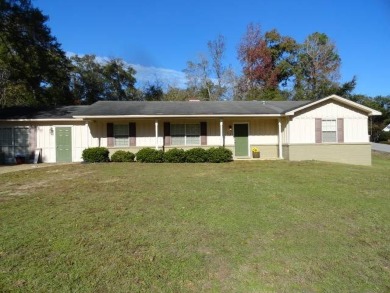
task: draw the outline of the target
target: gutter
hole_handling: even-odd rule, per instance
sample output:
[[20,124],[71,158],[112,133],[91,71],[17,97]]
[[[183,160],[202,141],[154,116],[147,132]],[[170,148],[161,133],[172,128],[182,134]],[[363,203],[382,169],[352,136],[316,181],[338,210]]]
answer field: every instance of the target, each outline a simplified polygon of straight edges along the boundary
[[195,115],[164,115],[159,115],[107,115],[85,116],[74,116],[74,118],[79,119],[85,120],[94,119],[120,119],[124,118],[128,119],[141,118],[225,118],[234,117],[234,118],[238,117],[242,118],[265,117],[265,118],[274,117],[276,118],[286,116],[285,114],[251,114],[247,115],[233,114],[217,114]]
[[55,119],[57,118],[47,119],[36,119],[31,118],[27,119],[0,119],[0,122],[49,122],[56,121],[61,122],[78,121],[83,121],[83,119],[77,118]]

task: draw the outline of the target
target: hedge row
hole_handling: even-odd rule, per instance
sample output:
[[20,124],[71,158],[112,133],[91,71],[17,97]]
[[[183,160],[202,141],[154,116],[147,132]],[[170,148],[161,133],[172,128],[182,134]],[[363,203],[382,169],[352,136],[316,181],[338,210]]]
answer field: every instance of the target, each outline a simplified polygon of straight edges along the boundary
[[[116,162],[133,162],[136,158],[136,161],[146,163],[161,163],[165,162],[174,163],[206,163],[204,162],[216,163],[229,162],[233,160],[232,150],[221,147],[214,147],[209,149],[197,148],[190,149],[186,151],[182,149],[174,148],[164,152],[161,150],[157,150],[150,148],[144,148],[138,151],[136,155],[130,152],[121,150],[115,152],[111,157],[111,161]],[[103,147],[87,148],[82,152],[82,157],[85,162],[110,162],[108,149]]]

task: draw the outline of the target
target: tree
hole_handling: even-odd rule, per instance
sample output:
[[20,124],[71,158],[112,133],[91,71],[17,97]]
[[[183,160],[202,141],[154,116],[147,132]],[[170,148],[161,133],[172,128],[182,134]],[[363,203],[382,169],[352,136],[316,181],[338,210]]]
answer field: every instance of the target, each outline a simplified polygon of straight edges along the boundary
[[105,80],[103,74],[103,69],[101,64],[97,62],[95,55],[87,55],[81,56],[75,55],[70,57],[71,62],[72,60],[73,68],[71,74],[71,78],[70,87],[76,101],[80,104],[91,104],[99,100],[104,100]]
[[383,133],[383,128],[390,124],[390,96],[383,96],[371,97],[364,95],[358,94],[349,96],[349,99],[355,102],[371,108],[381,112],[383,114],[379,116],[374,116],[370,117],[370,121],[369,130],[371,142],[372,141],[378,142],[380,138]]
[[165,92],[164,97],[163,99],[167,101],[187,101],[191,99],[195,99],[194,92],[189,89],[182,89],[177,87],[169,86],[166,93]]
[[[317,32],[308,36],[300,48],[298,56],[298,62],[296,68],[296,80],[295,85],[296,99],[308,99],[313,100],[322,98],[340,88],[338,83],[339,77],[339,71],[341,60],[337,52],[335,44],[330,40],[326,34]],[[353,78],[350,85],[354,86],[355,82]]]
[[156,82],[155,84],[148,84],[143,91],[142,97],[143,95],[143,100],[150,101],[162,101],[164,98],[164,94],[162,86],[160,83]]
[[212,95],[212,91],[213,83],[209,77],[209,62],[206,56],[199,53],[198,60],[194,61],[187,61],[187,68],[183,70],[186,75],[188,88],[196,93],[197,96],[203,100],[214,100],[214,97]]
[[120,59],[110,59],[107,63],[103,65],[103,74],[105,82],[105,90],[104,95],[106,100],[130,100],[134,99],[135,84],[136,80],[134,76],[136,72],[133,68],[127,65]]
[[244,94],[250,99],[254,98],[261,99],[279,99],[281,96],[279,92],[279,87],[286,87],[290,79],[294,73],[293,69],[295,65],[296,57],[296,53],[298,46],[295,40],[290,37],[280,35],[275,29],[267,32],[263,36],[259,25],[249,24],[246,33],[242,39],[238,51],[238,56],[243,66],[244,79],[242,79],[240,87]]
[[86,104],[90,104],[100,100],[132,100],[137,99],[137,93],[134,85],[136,81],[133,75],[135,74],[135,70],[126,64],[120,59],[114,59],[98,61],[95,55],[89,55],[79,56],[75,55],[70,58],[72,62],[73,66],[71,77],[70,87],[75,98],[79,103]]
[[192,92],[194,96],[203,100],[221,100],[232,99],[234,92],[236,78],[234,72],[230,66],[223,66],[223,60],[226,48],[225,39],[221,34],[214,40],[207,42],[208,50],[208,54],[199,54],[197,60],[187,62],[187,68],[183,70],[186,75],[188,89]]
[[68,89],[70,64],[55,37],[52,36],[49,28],[46,24],[48,17],[42,14],[40,10],[33,7],[30,0],[2,0],[0,4],[0,67],[2,72],[1,93],[1,103],[3,106],[41,104],[51,105],[60,104],[68,104],[73,102]]

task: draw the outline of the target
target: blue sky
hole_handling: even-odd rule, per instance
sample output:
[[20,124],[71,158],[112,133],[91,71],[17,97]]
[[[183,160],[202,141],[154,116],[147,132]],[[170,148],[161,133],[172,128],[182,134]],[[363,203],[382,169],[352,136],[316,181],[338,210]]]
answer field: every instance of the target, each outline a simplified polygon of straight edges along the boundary
[[95,0],[32,0],[33,5],[39,8],[50,17],[48,24],[65,51],[78,54],[94,54],[101,57],[118,57],[133,65],[138,72],[137,79],[143,81],[150,78],[152,83],[156,77],[163,82],[182,86],[184,76],[182,72],[188,60],[194,60],[199,53],[207,52],[207,41],[215,39],[220,33],[226,37],[227,50],[224,62],[232,65],[238,74],[241,68],[237,58],[237,47],[250,22],[259,23],[264,31],[275,28],[283,35],[289,35],[301,43],[310,34],[317,31],[325,33],[335,42],[342,61],[341,72],[341,81],[348,81],[356,74],[358,82],[355,92],[371,96],[390,95],[390,0],[296,0],[292,1],[258,0],[223,1],[217,0],[171,0],[155,1],[149,0],[137,1],[113,0],[109,1]]

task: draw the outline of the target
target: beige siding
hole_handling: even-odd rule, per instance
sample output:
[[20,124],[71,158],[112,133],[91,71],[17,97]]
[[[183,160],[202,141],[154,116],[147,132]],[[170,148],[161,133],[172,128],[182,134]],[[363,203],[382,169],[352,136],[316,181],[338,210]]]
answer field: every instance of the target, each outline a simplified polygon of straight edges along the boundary
[[285,153],[287,153],[287,158],[292,161],[313,160],[332,162],[351,164],[360,165],[371,165],[371,146],[368,142],[367,144],[311,144],[291,145],[284,147],[286,148]]
[[[260,148],[262,158],[269,158],[273,159],[278,157],[277,149],[278,139],[278,119],[239,118],[229,119],[223,119],[223,127],[224,141],[221,140],[220,131],[220,118],[212,119],[201,119],[203,118],[189,119],[162,119],[158,121],[159,126],[158,137],[158,145],[160,149],[164,148],[166,150],[177,147],[177,148],[188,149],[195,147],[201,147],[205,148],[222,146],[223,144],[228,148],[234,151],[234,138],[233,133],[234,123],[248,123],[249,131],[249,135],[248,140],[250,148],[256,146]],[[207,146],[195,145],[197,146],[163,146],[164,122],[177,123],[194,123],[207,122]],[[136,122],[137,131],[136,146],[124,149],[135,153],[140,149],[144,147],[155,147],[155,120],[149,119],[133,121],[125,120],[109,121],[104,121],[97,123],[91,124],[91,133],[95,134],[94,136],[100,137],[100,145],[107,147],[106,130],[106,122],[117,123],[123,123]],[[93,136],[92,140],[94,143],[90,142],[90,146],[99,146]],[[110,147],[110,154],[122,148]],[[287,123],[283,121],[283,130]],[[229,129],[231,126],[232,130]]]
[[[210,146],[221,146],[222,144],[220,133],[220,119],[210,119],[206,121],[207,123],[207,145]],[[225,121],[223,130],[226,135],[228,132],[228,124],[227,126]]]
[[344,143],[365,143],[369,141],[368,132],[368,121],[366,115],[353,109],[332,101],[329,101],[315,108],[305,109],[302,113],[298,113],[296,117],[292,118],[288,126],[288,137],[285,142],[289,144],[311,143],[315,143],[315,118],[330,119],[344,118]]
[[249,144],[269,144],[274,145],[278,143],[278,119],[254,119],[250,121],[250,131]]
[[[251,149],[254,147],[258,148],[260,152],[260,159],[277,159],[278,157],[278,146],[276,145],[251,145]],[[250,154],[251,158],[252,156],[252,151]]]
[[91,135],[89,131],[89,127],[83,122],[73,122],[73,125],[69,123],[65,122],[52,123],[41,123],[37,128],[37,148],[40,148],[42,151],[42,161],[51,163],[56,162],[56,150],[55,131],[56,127],[72,127],[72,162],[78,162],[82,161],[82,152],[85,148],[89,147],[89,143],[92,139]]
[[225,145],[234,147],[234,140],[233,131],[229,131],[229,126],[234,127],[234,123],[248,123],[249,133],[248,141],[250,145],[278,145],[278,119],[251,118],[243,119],[235,118],[237,119],[224,119],[224,123]]
[[88,147],[92,137],[90,133],[88,125],[82,121],[74,121],[70,122],[64,121],[45,121],[41,122],[21,121],[12,121],[14,122],[2,123],[1,122],[0,127],[19,127],[21,126],[36,127],[36,148],[41,149],[42,162],[52,163],[56,162],[56,138],[55,133],[56,127],[72,127],[72,162],[78,162],[82,160],[81,155],[83,150]]
[[348,118],[344,119],[344,141],[348,143],[350,143],[369,142],[368,125],[368,119],[369,118],[366,117],[362,118]]
[[88,124],[83,124],[85,125],[74,125],[72,128],[72,161],[75,162],[81,162],[82,160],[82,152],[84,149],[89,147],[90,136]]
[[288,117],[283,117],[282,119],[281,117],[282,127],[282,144],[285,144],[289,142],[290,132],[290,123],[289,125],[290,118]]
[[[40,148],[42,151],[42,161],[45,162],[52,163],[56,161],[55,148],[55,141],[54,126],[50,125],[41,125],[37,127],[37,148]],[[52,133],[51,131],[52,128]]]

